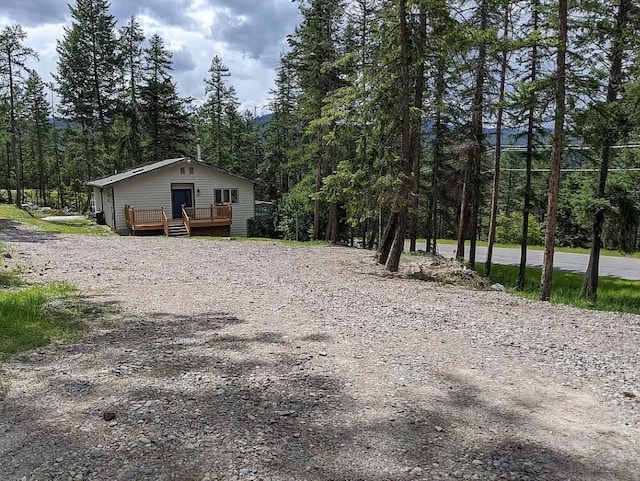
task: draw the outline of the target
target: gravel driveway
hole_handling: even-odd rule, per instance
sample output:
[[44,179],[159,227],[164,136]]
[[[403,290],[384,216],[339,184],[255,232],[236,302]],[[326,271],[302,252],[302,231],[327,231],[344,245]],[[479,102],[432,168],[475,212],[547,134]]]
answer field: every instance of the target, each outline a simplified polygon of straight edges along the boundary
[[13,256],[5,264],[24,267],[27,278],[38,282],[67,281],[79,287],[89,303],[118,308],[77,344],[47,347],[12,358],[1,373],[12,387],[0,406],[0,480],[445,480],[640,480],[640,316],[594,312],[522,300],[503,293],[470,291],[387,275],[371,261],[371,252],[335,247],[295,247],[269,242],[236,242],[156,237],[86,237],[39,234],[5,222],[0,228],[0,241],[10,242]]

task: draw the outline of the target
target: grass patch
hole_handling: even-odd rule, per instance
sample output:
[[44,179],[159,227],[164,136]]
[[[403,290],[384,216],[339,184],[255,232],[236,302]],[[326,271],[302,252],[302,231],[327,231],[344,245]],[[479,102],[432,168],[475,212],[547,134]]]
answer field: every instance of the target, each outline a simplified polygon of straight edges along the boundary
[[14,270],[10,270],[0,269],[0,288],[8,288],[22,286],[23,282],[20,276],[20,271],[16,269]]
[[0,290],[0,362],[5,359],[11,354],[46,345],[52,342],[66,341],[75,338],[86,329],[82,311],[77,301],[74,288],[65,284],[56,284],[48,286],[35,286],[14,290]]
[[[551,301],[578,307],[607,311],[624,312],[640,314],[640,281],[635,281],[609,277],[600,277],[597,302],[595,305],[579,296],[583,280],[583,274],[554,270]],[[490,279],[492,283],[499,283],[506,287],[509,292],[530,299],[538,299],[541,273],[541,268],[527,268],[525,289],[521,291],[514,290],[517,283],[519,266],[492,264]],[[482,273],[484,269],[484,263],[476,263],[476,271]]]
[[[640,252],[630,253],[629,254],[611,250],[602,249],[600,254],[604,256],[621,257],[640,258]],[[555,247],[555,252],[560,252],[586,254],[590,254],[590,249],[583,248],[563,247]],[[495,244],[495,247],[500,248],[506,248],[519,249],[522,247],[518,244]],[[457,244],[457,241],[452,239],[438,239],[438,244],[452,245]],[[545,246],[536,245],[532,245],[528,246],[528,250],[543,251]],[[487,247],[487,241],[477,241],[477,246]],[[417,239],[418,244],[424,245],[426,241],[425,239]],[[464,244],[468,250],[470,244],[469,240]]]
[[46,221],[41,218],[50,215],[54,215],[51,212],[39,211],[32,212],[17,208],[13,205],[5,204],[0,204],[0,218],[8,219],[29,224],[43,231],[52,233],[69,234],[102,235],[111,235],[114,233],[106,226],[101,226],[89,219],[72,220],[63,222],[50,222]]

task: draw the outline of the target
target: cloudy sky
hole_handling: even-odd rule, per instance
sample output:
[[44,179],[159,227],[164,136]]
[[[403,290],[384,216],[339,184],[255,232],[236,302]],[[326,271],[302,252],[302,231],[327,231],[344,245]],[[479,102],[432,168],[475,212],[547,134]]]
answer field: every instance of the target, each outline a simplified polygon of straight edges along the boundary
[[[256,109],[258,115],[265,113],[268,93],[272,86],[280,55],[286,48],[286,36],[292,33],[299,19],[296,4],[289,0],[111,0],[111,12],[118,21],[117,28],[123,26],[132,15],[136,16],[148,38],[156,32],[163,37],[166,47],[173,52],[174,78],[182,95],[201,99],[204,95],[204,81],[213,56],[219,55],[230,70],[231,76],[228,80],[236,89],[243,108]],[[71,23],[67,4],[76,0],[1,0],[0,5],[0,27],[10,24],[21,24],[28,34],[26,44],[40,54],[40,60],[32,64],[46,81],[51,81],[51,72],[56,72],[56,40],[62,38],[64,26]]]

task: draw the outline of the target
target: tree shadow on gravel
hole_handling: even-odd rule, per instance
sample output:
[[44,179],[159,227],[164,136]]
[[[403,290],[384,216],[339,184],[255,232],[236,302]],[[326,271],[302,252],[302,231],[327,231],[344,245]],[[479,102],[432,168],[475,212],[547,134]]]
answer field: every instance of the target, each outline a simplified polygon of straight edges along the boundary
[[[451,376],[432,380],[447,386],[442,397],[428,400],[394,393],[402,402],[387,403],[385,412],[352,396],[344,372],[338,372],[337,360],[319,354],[315,342],[332,343],[328,333],[253,332],[250,323],[224,312],[205,312],[192,316],[159,316],[122,319],[117,328],[93,332],[81,343],[63,347],[46,356],[46,363],[23,360],[21,369],[32,378],[0,404],[0,457],[13,460],[0,466],[0,479],[18,479],[35,473],[36,479],[68,479],[70,470],[88,480],[298,480],[373,481],[421,479],[452,479],[567,480],[635,480],[640,464],[603,469],[600,460],[578,459],[559,446],[553,449],[518,433],[536,422],[532,417],[483,402],[480,387]],[[383,392],[373,394],[382,406]]]

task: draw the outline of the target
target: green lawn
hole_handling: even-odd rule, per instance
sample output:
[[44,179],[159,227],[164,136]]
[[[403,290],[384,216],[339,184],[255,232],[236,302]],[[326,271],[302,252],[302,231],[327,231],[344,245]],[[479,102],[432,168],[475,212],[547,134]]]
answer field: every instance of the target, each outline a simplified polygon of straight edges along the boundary
[[[640,281],[634,281],[608,277],[600,277],[597,302],[594,306],[588,301],[579,297],[583,279],[583,274],[555,270],[553,276],[552,294],[551,298],[552,302],[567,304],[579,307],[608,311],[626,312],[640,314]],[[490,278],[492,283],[499,283],[506,287],[509,292],[531,299],[538,299],[541,272],[540,268],[527,268],[527,273],[525,289],[521,292],[515,290],[518,276],[518,266],[492,264],[491,274]],[[476,272],[483,273],[484,263],[477,263]]]
[[4,288],[0,289],[0,362],[10,354],[45,345],[51,342],[70,340],[85,330],[85,323],[80,315],[77,304],[73,302],[75,291],[71,286],[64,284],[56,284],[48,286],[33,286],[24,288],[10,289]]
[[35,211],[32,213],[26,210],[19,209],[12,205],[6,204],[0,204],[0,218],[8,219],[26,223],[32,225],[45,232],[67,234],[104,235],[113,235],[113,232],[106,226],[101,226],[89,219],[73,220],[66,222],[50,222],[41,219],[53,213],[42,211]]

